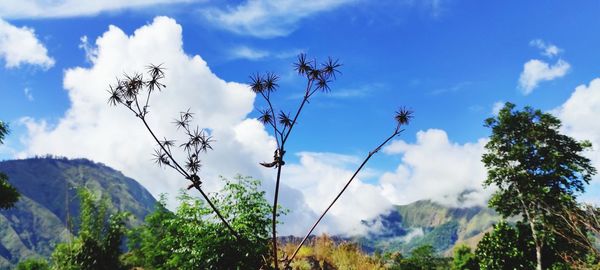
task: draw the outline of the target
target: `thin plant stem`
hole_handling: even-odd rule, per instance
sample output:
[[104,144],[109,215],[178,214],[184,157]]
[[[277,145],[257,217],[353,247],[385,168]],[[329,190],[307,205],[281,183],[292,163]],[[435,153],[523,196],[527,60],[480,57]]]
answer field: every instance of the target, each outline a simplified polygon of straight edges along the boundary
[[342,189],[336,196],[326,209],[322,213],[305,236],[297,247],[292,255],[287,261],[287,267],[289,264],[295,257],[308,238],[320,222],[332,207],[345,191],[353,180],[366,164],[372,156],[376,153],[386,144],[393,138],[402,132],[404,130],[400,130],[397,127],[393,134],[390,136],[372,151],[368,154],[361,164],[355,171],[354,173]]
[[171,154],[158,139],[152,130],[143,116],[140,116],[140,118],[151,135],[161,148],[164,151],[179,170],[178,170],[184,177],[192,182],[192,186],[196,188],[207,202],[218,217],[222,222],[234,236],[239,242],[240,236],[231,226],[216,207],[200,186],[199,183],[193,181],[191,177],[179,164],[173,157]]
[[[273,202],[272,223],[272,237],[274,262],[275,270],[279,269],[278,263],[277,250],[277,235],[276,231],[277,217],[277,209],[281,176],[281,173],[283,162],[280,162],[278,165],[274,198]],[[280,157],[280,161],[283,161],[283,157],[285,153],[284,147],[291,132],[304,106],[308,100],[309,95],[305,94],[301,103],[295,115],[293,120],[290,125],[284,137],[282,132],[280,133],[282,137],[281,142],[278,149]],[[308,93],[312,85],[312,79],[309,79],[307,84],[306,93]],[[271,103],[269,99],[265,97],[271,109],[271,112],[274,114]],[[278,129],[274,125],[275,132],[276,132],[275,136],[277,136]]]
[[280,268],[278,266],[277,253],[277,239],[276,226],[277,222],[276,218],[277,214],[277,207],[279,191],[279,187],[281,175],[281,170],[282,168],[281,163],[278,167],[276,180],[276,184],[274,198],[272,217],[272,234],[273,252],[275,268],[276,270]]

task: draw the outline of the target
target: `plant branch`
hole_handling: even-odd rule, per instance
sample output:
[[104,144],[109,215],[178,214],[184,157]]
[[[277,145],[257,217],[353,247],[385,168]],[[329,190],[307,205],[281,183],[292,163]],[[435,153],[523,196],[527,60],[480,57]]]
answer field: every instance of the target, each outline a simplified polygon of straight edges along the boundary
[[273,206],[272,219],[272,235],[273,253],[275,265],[275,270],[280,269],[278,268],[277,253],[277,236],[276,229],[277,219],[276,221],[277,213],[277,207],[279,191],[280,180],[281,176],[282,164],[279,164],[277,171],[276,183],[275,190]]
[[326,209],[322,213],[315,223],[304,237],[301,242],[297,247],[291,257],[287,261],[288,267],[290,262],[294,259],[300,249],[304,244],[307,239],[330,209],[336,202],[345,191],[353,180],[366,164],[372,156],[376,153],[386,144],[393,138],[401,133],[404,130],[400,130],[398,126],[395,130],[392,135],[385,139],[382,143],[369,153],[342,189],[336,196]]
[[240,236],[231,226],[222,215],[210,199],[201,188],[199,182],[194,180],[194,178],[185,171],[173,157],[171,154],[158,139],[152,130],[143,116],[140,118],[144,124],[146,128],[150,133],[154,139],[160,146],[161,148],[175,165],[175,166],[181,170],[180,173],[187,179],[191,181],[193,186],[197,189],[208,203],[212,209],[222,222],[235,237],[238,240],[240,240]]

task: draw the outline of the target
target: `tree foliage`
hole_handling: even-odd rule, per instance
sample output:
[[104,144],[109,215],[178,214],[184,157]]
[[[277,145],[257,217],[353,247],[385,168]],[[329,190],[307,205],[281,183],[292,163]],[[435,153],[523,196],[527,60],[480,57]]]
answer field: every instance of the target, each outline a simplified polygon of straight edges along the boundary
[[534,262],[535,258],[534,253],[534,248],[528,236],[524,234],[523,226],[518,229],[512,226],[505,221],[502,221],[495,225],[493,230],[485,234],[481,241],[478,244],[476,251],[477,258],[479,262],[480,269],[485,270],[508,269],[532,269],[535,267]]
[[50,267],[48,263],[45,259],[39,258],[30,258],[19,262],[15,269],[18,270],[50,270]]
[[80,189],[78,193],[81,201],[80,224],[78,235],[72,242],[58,244],[51,257],[52,263],[52,269],[68,270],[72,269],[85,270],[83,269],[96,270],[112,270],[125,269],[121,263],[119,258],[122,253],[121,246],[123,241],[125,229],[125,213],[120,213],[109,215],[107,210],[108,206],[108,202],[104,200],[98,202],[92,193],[85,189]]
[[476,270],[480,269],[479,266],[479,262],[477,256],[474,254],[469,246],[463,244],[458,246],[454,250],[454,254],[452,264],[452,270]]
[[436,252],[434,247],[430,245],[422,245],[412,250],[409,257],[404,257],[400,254],[396,254],[394,257],[393,262],[388,269],[395,270],[428,270],[447,269],[450,267],[448,259],[438,256]]
[[269,231],[271,207],[264,197],[264,192],[259,190],[260,182],[251,178],[238,176],[234,181],[225,180],[224,188],[216,195],[211,198],[227,220],[231,220],[231,225],[244,237],[239,240],[233,237],[223,225],[211,215],[212,211],[205,203],[184,193],[179,198],[180,205],[175,213],[168,212],[163,198],[153,213],[147,217],[146,224],[130,233],[130,252],[127,259],[131,266],[140,266],[146,269],[257,269],[269,262]]
[[[8,176],[0,171],[0,209],[5,209],[12,208],[18,200],[20,196],[18,192],[8,181]],[[9,132],[9,129],[7,124],[1,121],[0,122],[0,146],[3,142],[5,137]]]
[[559,132],[561,125],[560,120],[550,114],[528,107],[520,111],[515,109],[515,104],[507,103],[495,118],[487,118],[484,125],[492,129],[490,140],[485,147],[487,151],[483,156],[482,160],[488,170],[488,176],[484,184],[497,186],[497,190],[489,201],[489,205],[505,217],[519,215],[530,227],[536,252],[536,268],[542,270],[542,247],[554,236],[551,229],[560,227],[556,214],[578,207],[576,199],[577,195],[582,193],[596,171],[591,165],[590,160],[582,155],[583,151],[592,145],[588,142],[580,142]]

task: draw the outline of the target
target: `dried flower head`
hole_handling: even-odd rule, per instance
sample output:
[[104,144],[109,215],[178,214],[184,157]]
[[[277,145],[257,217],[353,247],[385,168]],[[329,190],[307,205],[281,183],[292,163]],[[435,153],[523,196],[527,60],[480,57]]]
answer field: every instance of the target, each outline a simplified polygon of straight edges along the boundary
[[263,79],[261,75],[257,73],[257,74],[250,76],[251,82],[250,81],[250,86],[252,91],[258,94],[263,92],[265,90],[264,86],[263,82],[264,83]]
[[413,111],[410,110],[405,108],[406,107],[402,107],[397,111],[396,112],[395,119],[397,122],[399,126],[408,124],[413,117]]
[[279,78],[278,76],[272,73],[267,73],[263,80],[263,89],[267,91],[272,92],[276,90],[278,86],[277,82]]
[[260,115],[258,119],[261,123],[265,124],[269,124],[273,123],[273,118],[272,113],[270,109],[266,109],[264,110],[260,110]]
[[333,60],[330,56],[326,62],[322,64],[322,72],[328,77],[332,77],[336,80],[336,73],[341,73],[338,68],[342,66],[341,65],[338,60],[339,59]]
[[289,114],[290,113],[286,114],[282,111],[281,110],[278,116],[279,120],[279,123],[283,125],[284,127],[288,127],[288,128],[292,125],[292,121],[290,118]]
[[294,63],[294,69],[301,75],[307,75],[313,68],[307,60],[306,58],[306,54],[303,53],[298,55],[297,61],[298,62]]

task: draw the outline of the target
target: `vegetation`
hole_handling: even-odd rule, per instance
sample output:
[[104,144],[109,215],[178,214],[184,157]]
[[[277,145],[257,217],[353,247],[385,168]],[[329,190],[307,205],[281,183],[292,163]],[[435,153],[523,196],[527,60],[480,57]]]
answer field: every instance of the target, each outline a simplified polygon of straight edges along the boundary
[[43,259],[39,258],[30,258],[21,262],[17,265],[16,270],[50,270],[50,267],[47,261]]
[[4,161],[0,162],[0,170],[6,173],[10,178],[15,180],[14,185],[21,194],[20,201],[11,209],[0,211],[0,265],[0,269],[13,269],[20,260],[33,257],[40,258],[49,258],[58,243],[69,241],[78,231],[78,224],[77,219],[80,215],[81,209],[77,189],[84,187],[92,191],[98,197],[108,197],[113,206],[107,209],[108,214],[115,214],[119,211],[126,211],[132,214],[125,220],[128,227],[140,226],[146,215],[151,212],[156,201],[146,189],[134,180],[104,165],[83,159],[72,159],[49,157],[38,157],[29,159]]
[[[20,196],[16,188],[11,185],[8,181],[8,176],[0,171],[0,209],[7,209],[13,207],[18,200]],[[8,125],[0,120],[0,145],[2,145],[5,137],[9,131]]]
[[[588,142],[579,142],[559,132],[561,124],[559,120],[550,114],[526,107],[521,111],[515,110],[515,104],[507,103],[496,118],[486,119],[485,125],[493,130],[490,140],[486,145],[487,152],[483,156],[482,160],[488,170],[488,176],[484,184],[496,186],[498,189],[489,201],[489,205],[505,217],[520,215],[524,223],[529,225],[535,249],[535,269],[542,270],[544,265],[543,247],[550,242],[557,241],[571,244],[570,238],[587,238],[586,234],[575,234],[563,231],[560,216],[579,209],[576,199],[578,194],[582,193],[596,171],[590,164],[590,160],[582,155],[583,151],[592,145]],[[584,253],[579,251],[580,247],[572,245],[566,255],[580,261]],[[584,239],[576,242],[585,242]],[[563,237],[565,241],[558,239]]]
[[479,269],[479,258],[472,252],[471,248],[463,244],[456,247],[455,246],[454,253],[451,270],[474,270]]
[[[125,107],[139,118],[158,146],[155,152],[155,161],[160,166],[168,167],[176,171],[191,182],[187,189],[194,188],[198,190],[213,212],[233,236],[240,242],[245,238],[252,238],[261,237],[256,235],[244,236],[234,229],[231,223],[201,187],[202,182],[199,173],[201,165],[199,155],[212,148],[210,144],[213,141],[209,131],[191,127],[192,114],[189,109],[181,113],[179,118],[175,120],[176,129],[182,129],[188,139],[177,147],[174,140],[165,139],[160,141],[154,130],[149,125],[147,121],[152,93],[159,91],[166,87],[161,81],[164,77],[164,68],[160,65],[150,65],[147,69],[147,77],[139,73],[125,76],[109,87],[109,94],[108,103],[115,106],[120,105]],[[272,264],[275,269],[279,269],[279,260],[277,242],[277,225],[279,190],[282,168],[284,164],[285,146],[302,110],[313,95],[319,92],[327,92],[331,90],[330,83],[335,80],[341,65],[338,61],[330,58],[319,66],[316,60],[308,60],[305,54],[300,54],[297,61],[294,65],[298,74],[306,79],[306,86],[302,100],[295,113],[291,114],[282,110],[277,113],[274,108],[270,95],[277,90],[279,77],[271,72],[264,75],[257,74],[251,77],[252,81],[250,85],[251,90],[264,99],[268,105],[267,109],[260,111],[261,115],[259,119],[262,123],[272,128],[277,144],[272,162],[265,162],[259,163],[264,167],[277,169],[271,220]],[[407,125],[412,117],[412,111],[402,108],[395,114],[396,127],[390,136],[370,152],[346,184],[320,216],[297,247],[290,257],[281,258],[284,263],[284,267],[291,262],[312,232],[371,157],[393,138],[402,132],[402,126]],[[184,162],[179,162],[174,157],[174,153],[178,147],[187,157]]]
[[263,191],[259,191],[260,182],[251,178],[238,176],[234,181],[225,180],[225,186],[219,193],[211,198],[227,220],[231,220],[232,227],[244,236],[253,236],[238,240],[230,234],[227,229],[211,216],[212,210],[202,201],[191,197],[184,193],[179,198],[180,205],[175,213],[168,212],[164,199],[159,202],[155,211],[146,218],[146,224],[130,232],[130,251],[125,258],[130,266],[138,266],[147,269],[258,269],[268,261],[269,248],[270,220],[271,207],[265,199]]
[[79,230],[78,235],[70,242],[59,244],[51,255],[52,269],[69,270],[87,269],[92,270],[112,270],[125,269],[119,258],[122,253],[121,246],[124,238],[126,213],[109,214],[107,210],[109,204],[106,198],[99,201],[86,189],[79,189],[79,196],[81,203],[81,214],[79,218]]

